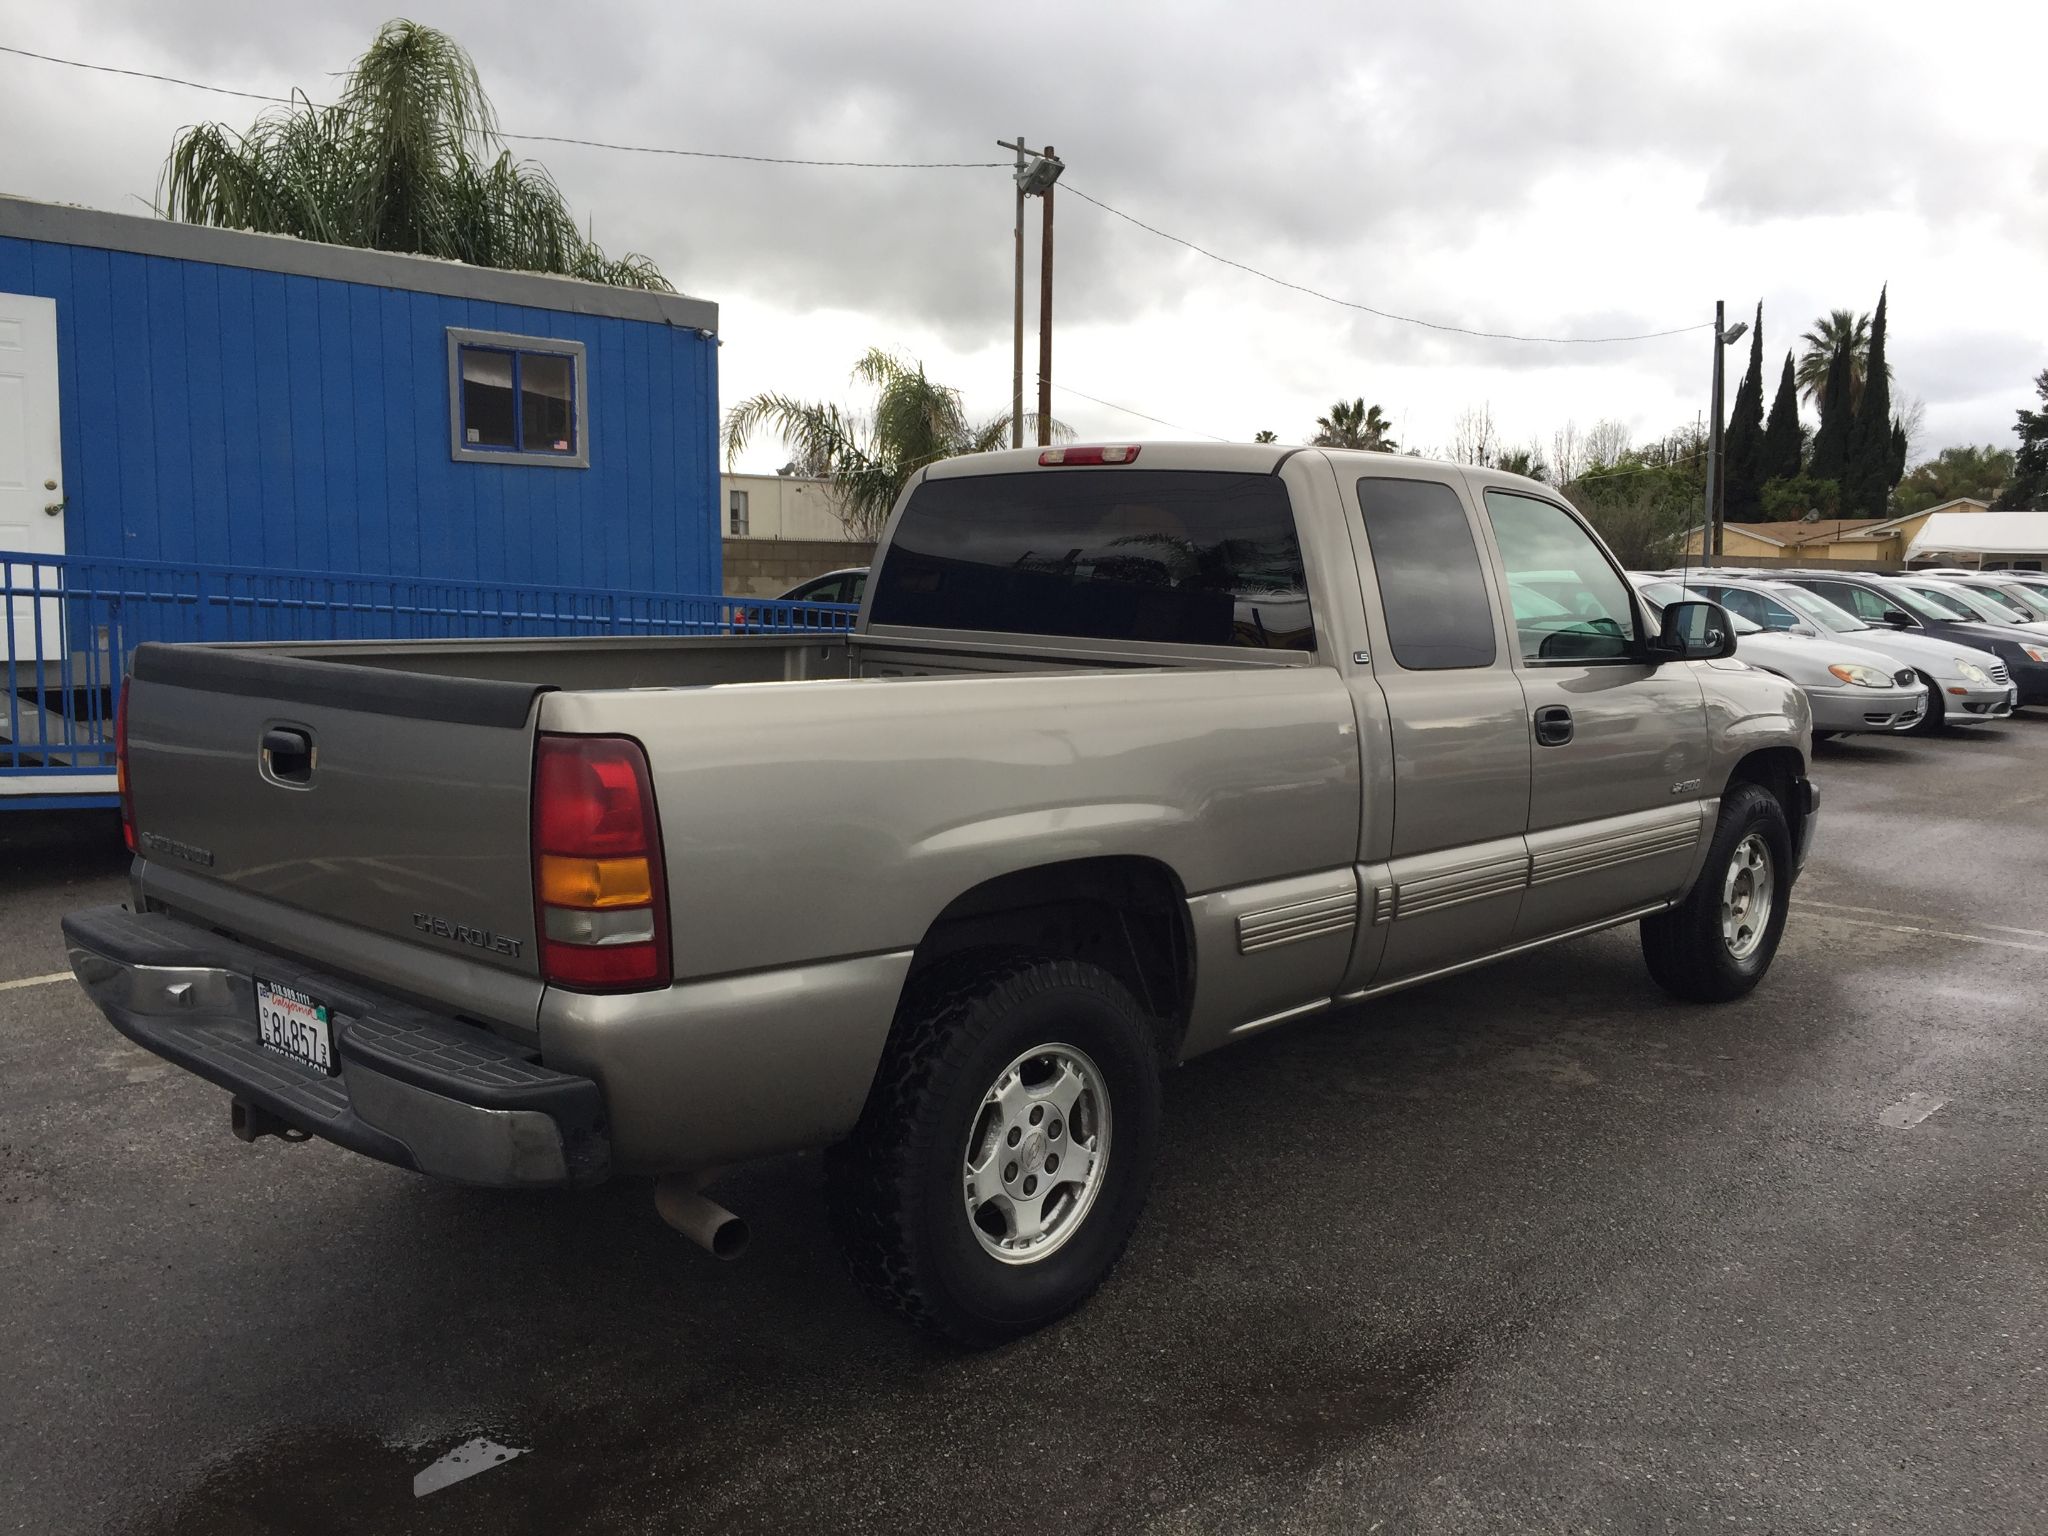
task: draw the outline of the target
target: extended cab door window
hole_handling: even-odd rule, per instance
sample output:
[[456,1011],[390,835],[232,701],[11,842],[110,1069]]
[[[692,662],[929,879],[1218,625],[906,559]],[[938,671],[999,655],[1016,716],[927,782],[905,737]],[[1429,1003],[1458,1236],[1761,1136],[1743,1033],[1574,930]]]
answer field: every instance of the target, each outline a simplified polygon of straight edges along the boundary
[[1372,552],[1384,618],[1394,659],[1406,670],[1440,670],[1491,666],[1497,658],[1493,615],[1468,517],[1454,490],[1436,481],[1368,478],[1359,482],[1359,502]]
[[1499,554],[1515,628],[1532,761],[1528,827],[1531,884],[1516,925],[1517,940],[1538,938],[1631,912],[1675,896],[1685,885],[1702,824],[1701,803],[1707,796],[1707,728],[1700,680],[1690,665],[1652,666],[1637,642],[1638,606],[1622,574],[1577,517],[1545,499],[1501,489],[1487,489],[1482,497]]

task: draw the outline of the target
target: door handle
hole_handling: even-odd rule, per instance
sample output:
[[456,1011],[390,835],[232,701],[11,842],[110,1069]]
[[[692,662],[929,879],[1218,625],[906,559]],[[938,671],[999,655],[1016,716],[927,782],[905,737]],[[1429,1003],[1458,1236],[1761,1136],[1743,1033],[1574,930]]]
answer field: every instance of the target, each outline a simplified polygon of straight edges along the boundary
[[1561,704],[1539,708],[1534,715],[1536,737],[1539,744],[1547,746],[1560,746],[1568,743],[1573,739],[1574,723],[1570,710]]
[[309,781],[315,760],[314,751],[310,733],[304,730],[282,727],[271,727],[263,732],[260,745],[260,760],[270,778],[288,784],[303,784]]

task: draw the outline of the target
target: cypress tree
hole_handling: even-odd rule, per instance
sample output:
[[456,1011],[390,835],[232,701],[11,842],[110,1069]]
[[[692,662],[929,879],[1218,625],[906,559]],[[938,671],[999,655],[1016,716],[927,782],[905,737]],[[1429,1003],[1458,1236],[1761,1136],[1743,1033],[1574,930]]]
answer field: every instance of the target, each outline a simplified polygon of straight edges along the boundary
[[1890,477],[1889,488],[1895,488],[1903,479],[1905,473],[1909,446],[1906,430],[1902,421],[1895,417],[1892,426]]
[[1842,508],[1844,517],[1885,517],[1893,478],[1892,467],[1894,448],[1886,348],[1887,294],[1882,290],[1873,318],[1862,393],[1850,432],[1846,465],[1842,478]]
[[1788,350],[1779,386],[1762,437],[1759,481],[1796,478],[1800,474],[1803,437],[1799,416],[1798,396],[1793,355]]
[[1737,390],[1725,443],[1725,516],[1729,522],[1754,522],[1762,519],[1761,489],[1764,418],[1762,395],[1762,322],[1759,302],[1747,369]]
[[1849,348],[1838,346],[1831,359],[1824,383],[1820,407],[1820,426],[1814,437],[1807,473],[1813,478],[1842,482],[1847,471],[1854,416],[1852,401]]

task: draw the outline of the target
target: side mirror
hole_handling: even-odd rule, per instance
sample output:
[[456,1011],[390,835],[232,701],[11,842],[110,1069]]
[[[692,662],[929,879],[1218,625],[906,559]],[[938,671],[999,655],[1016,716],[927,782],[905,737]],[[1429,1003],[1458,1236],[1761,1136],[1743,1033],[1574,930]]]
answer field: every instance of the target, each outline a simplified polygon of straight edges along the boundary
[[1890,627],[1903,629],[1912,627],[1913,621],[1908,614],[1897,608],[1886,608],[1880,616],[1878,621]]
[[1735,634],[1727,612],[1717,603],[1686,599],[1663,607],[1660,631],[1650,642],[1653,659],[1659,662],[1681,660],[1689,661],[1718,659],[1734,655],[1736,648]]

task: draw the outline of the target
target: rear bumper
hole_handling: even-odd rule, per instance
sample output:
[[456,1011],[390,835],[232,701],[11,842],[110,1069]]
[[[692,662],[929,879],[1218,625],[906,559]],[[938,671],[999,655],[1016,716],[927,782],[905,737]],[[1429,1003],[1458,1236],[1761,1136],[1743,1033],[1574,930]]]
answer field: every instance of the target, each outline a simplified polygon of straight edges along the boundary
[[[162,914],[139,914],[111,905],[70,914],[62,922],[72,971],[93,1001],[122,1035],[297,1129],[389,1163],[463,1184],[527,1188],[589,1185],[608,1177],[611,1157],[604,1097],[593,1080],[552,1070],[489,1031],[385,997]],[[338,1074],[328,1075],[299,1065],[261,1045],[254,1018],[257,977],[310,994],[330,1007]]]

